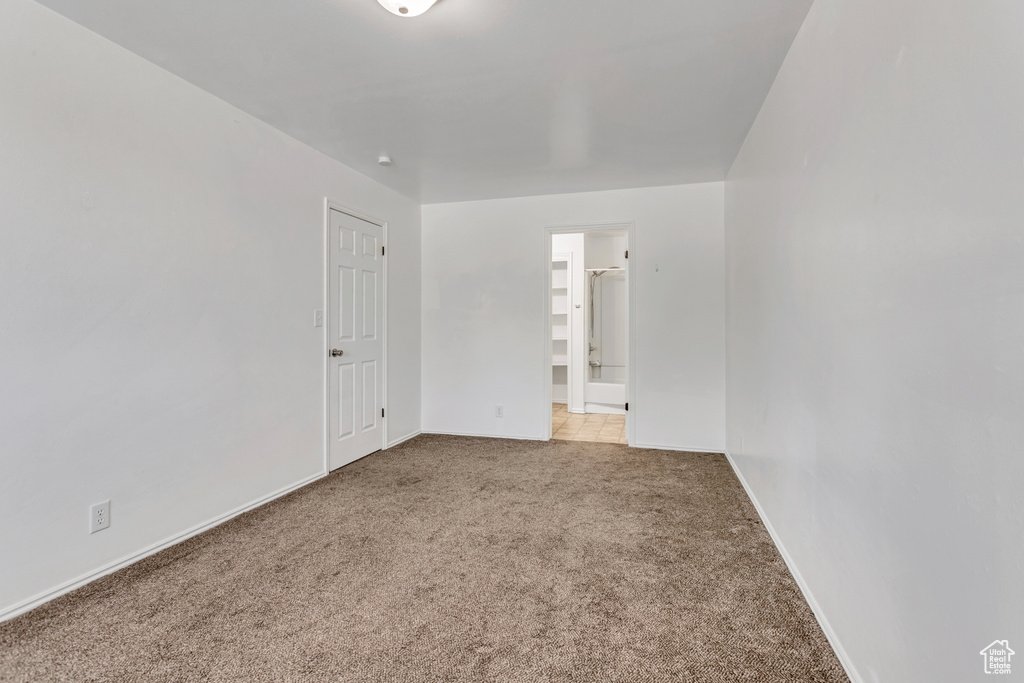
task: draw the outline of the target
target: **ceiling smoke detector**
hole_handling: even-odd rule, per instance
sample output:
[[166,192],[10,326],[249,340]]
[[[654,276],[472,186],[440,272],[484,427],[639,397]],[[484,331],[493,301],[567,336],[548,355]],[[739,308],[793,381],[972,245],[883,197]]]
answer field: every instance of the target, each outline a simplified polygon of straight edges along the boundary
[[392,161],[389,155],[381,155],[378,159],[378,164],[383,167],[387,167],[392,165]]
[[390,12],[399,16],[410,17],[421,15],[433,6],[437,0],[377,0],[381,5]]

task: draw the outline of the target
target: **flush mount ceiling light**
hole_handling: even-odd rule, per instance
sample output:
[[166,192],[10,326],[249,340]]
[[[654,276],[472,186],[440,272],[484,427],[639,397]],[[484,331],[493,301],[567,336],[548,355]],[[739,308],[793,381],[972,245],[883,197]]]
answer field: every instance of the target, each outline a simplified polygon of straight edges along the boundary
[[422,14],[432,7],[437,0],[377,0],[381,5],[390,12],[397,15],[405,17],[414,17]]

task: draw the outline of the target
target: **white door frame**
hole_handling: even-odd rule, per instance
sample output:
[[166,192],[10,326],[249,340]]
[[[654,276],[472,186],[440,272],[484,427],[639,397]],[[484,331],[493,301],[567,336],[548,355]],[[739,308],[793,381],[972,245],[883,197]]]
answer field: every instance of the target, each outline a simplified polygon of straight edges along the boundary
[[545,242],[544,248],[545,258],[546,286],[544,292],[544,331],[545,365],[544,369],[546,377],[545,392],[546,399],[545,424],[541,433],[545,435],[546,440],[550,440],[552,436],[551,414],[552,396],[551,366],[552,362],[551,323],[551,264],[553,255],[552,238],[553,234],[599,232],[604,231],[625,231],[627,235],[627,248],[629,255],[626,261],[627,305],[627,339],[626,400],[630,407],[626,414],[626,432],[628,445],[633,446],[635,442],[635,394],[635,279],[632,266],[635,256],[634,246],[635,236],[635,225],[633,221],[611,222],[547,226],[543,234]]
[[388,422],[389,416],[387,410],[388,346],[387,342],[388,318],[388,256],[386,248],[388,239],[388,223],[381,219],[333,201],[325,196],[324,205],[324,234],[323,291],[323,344],[322,351],[323,373],[323,471],[325,476],[330,473],[330,418],[329,414],[330,396],[330,367],[329,358],[330,342],[329,337],[331,309],[331,301],[329,281],[330,269],[330,213],[332,209],[382,227],[383,231],[382,280],[383,303],[382,340],[382,406],[384,413],[382,420],[382,434],[381,451],[387,447],[388,439]]

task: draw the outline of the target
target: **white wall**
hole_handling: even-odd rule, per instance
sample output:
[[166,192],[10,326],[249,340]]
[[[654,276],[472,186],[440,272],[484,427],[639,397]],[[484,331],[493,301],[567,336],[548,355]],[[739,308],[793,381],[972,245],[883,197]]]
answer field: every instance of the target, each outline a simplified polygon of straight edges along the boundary
[[[419,267],[419,206],[29,0],[4,0],[0,10],[0,455],[0,615],[24,601],[323,471],[323,331],[312,327],[312,311],[323,302],[323,201],[325,196],[390,221],[389,432],[392,439],[419,430]],[[93,536],[87,533],[88,505],[112,498],[112,527]]]
[[815,3],[726,182],[728,329],[728,448],[862,681],[926,682],[983,680],[980,650],[998,637],[1024,653],[1024,320],[1024,3],[992,0],[828,0]]
[[[724,399],[723,183],[430,205],[423,206],[423,431],[542,438],[551,407],[544,402],[551,369],[545,364],[546,323],[543,304],[546,291],[547,226],[635,221],[635,253],[631,253],[636,299],[636,318],[635,437],[637,444],[721,451],[724,445]],[[493,416],[497,404],[504,405],[504,419]]]

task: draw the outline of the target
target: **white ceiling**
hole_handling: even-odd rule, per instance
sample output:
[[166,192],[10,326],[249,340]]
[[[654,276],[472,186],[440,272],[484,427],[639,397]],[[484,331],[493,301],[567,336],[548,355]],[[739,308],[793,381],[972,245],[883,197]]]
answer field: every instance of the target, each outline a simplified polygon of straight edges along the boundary
[[[426,14],[412,19],[393,16],[372,0],[39,0],[47,6],[315,148],[414,199],[428,203],[721,180],[737,153],[813,0],[442,0]],[[386,152],[395,160],[391,168],[379,168],[376,158]]]

